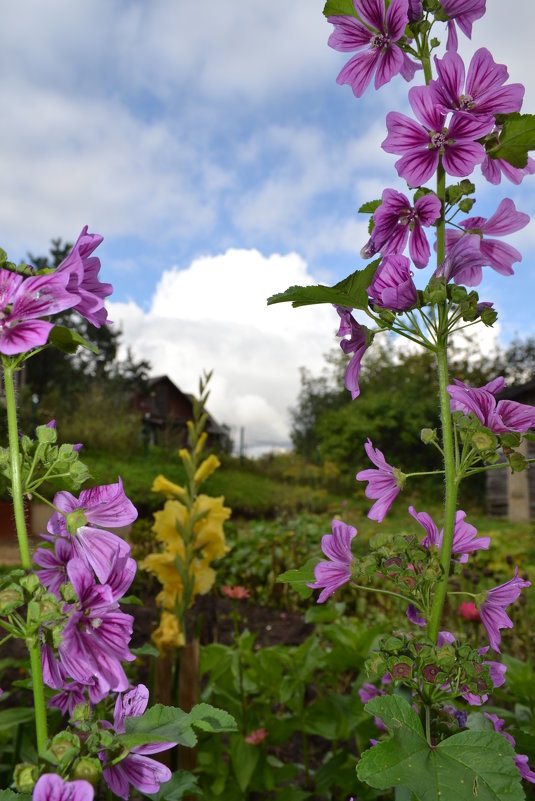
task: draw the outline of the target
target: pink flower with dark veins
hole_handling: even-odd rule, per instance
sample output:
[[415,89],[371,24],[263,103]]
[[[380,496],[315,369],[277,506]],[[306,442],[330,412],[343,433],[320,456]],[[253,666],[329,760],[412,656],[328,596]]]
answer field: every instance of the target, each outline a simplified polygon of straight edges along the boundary
[[365,248],[367,258],[380,251],[383,255],[398,255],[402,253],[408,241],[410,256],[415,266],[419,268],[425,267],[429,261],[430,253],[429,244],[422,228],[431,226],[440,215],[441,207],[440,199],[434,194],[426,194],[416,200],[413,207],[405,195],[393,189],[388,188],[383,191],[381,203],[373,214],[374,226],[369,243]]
[[73,307],[92,324],[97,327],[109,322],[107,318],[107,312],[104,306],[104,298],[110,295],[114,289],[110,284],[99,282],[98,275],[101,266],[100,259],[92,255],[94,251],[103,240],[103,236],[88,233],[88,226],[84,226],[76,242],[71,251],[58,267],[56,273],[58,275],[68,276],[67,289],[79,295],[79,302]]
[[484,146],[477,140],[486,135],[492,130],[494,122],[492,117],[475,117],[467,112],[455,111],[447,123],[447,115],[436,104],[428,86],[415,86],[409,90],[409,101],[417,121],[399,112],[389,112],[386,119],[388,134],[381,147],[389,153],[402,155],[395,164],[398,174],[414,187],[424,184],[436,173],[440,158],[447,174],[457,177],[467,177],[472,173],[476,165],[482,163],[486,152]]
[[408,311],[417,305],[418,297],[416,287],[412,278],[409,259],[401,255],[385,256],[375,274],[374,280],[367,291],[371,300],[379,306],[397,312]]
[[408,22],[408,10],[409,0],[392,0],[386,12],[384,0],[353,0],[354,7],[360,19],[350,15],[341,15],[331,16],[326,19],[335,27],[328,40],[329,47],[341,52],[359,51],[343,68],[337,78],[337,84],[350,84],[356,97],[361,97],[375,73],[375,88],[378,89],[399,73],[408,81],[412,80],[419,65],[413,63],[399,45],[404,39],[405,28]]
[[405,476],[398,468],[393,467],[387,463],[382,452],[378,449],[374,449],[369,437],[364,447],[368,456],[377,468],[362,470],[355,476],[358,481],[367,481],[368,485],[365,492],[366,497],[376,499],[368,514],[368,518],[381,522],[385,517],[404,484]]
[[487,591],[486,597],[480,606],[480,615],[489,639],[490,647],[499,653],[500,649],[501,636],[500,629],[505,628],[513,628],[513,623],[506,612],[506,608],[518,598],[522,589],[531,586],[531,582],[519,578],[517,566],[513,579]]
[[446,52],[442,59],[434,58],[437,69],[437,79],[431,81],[429,85],[431,95],[444,112],[453,111],[465,111],[476,116],[492,116],[520,111],[525,89],[520,83],[504,85],[509,76],[506,66],[495,63],[490,52],[485,48],[479,48],[472,57],[465,80],[465,68],[462,58],[455,52]]
[[339,520],[332,519],[332,534],[327,534],[322,537],[321,546],[323,553],[327,556],[329,561],[321,561],[315,566],[314,573],[316,581],[307,585],[314,589],[322,589],[317,602],[322,603],[338,589],[351,579],[351,566],[352,562],[351,541],[357,534],[357,530]]
[[[475,527],[465,521],[466,515],[465,511],[457,510],[455,519],[452,550],[452,554],[459,557],[458,561],[465,564],[468,560],[469,554],[477,550],[488,549],[490,545],[490,537],[477,537],[478,533]],[[426,535],[419,543],[427,548],[434,547],[440,550],[442,546],[443,536],[443,528],[439,531],[436,524],[428,513],[424,512],[418,513],[412,505],[408,510],[411,515],[426,531]]]
[[441,5],[449,20],[447,24],[448,28],[448,37],[446,49],[456,51],[458,47],[457,31],[455,26],[458,25],[462,32],[471,40],[472,26],[473,22],[483,17],[486,9],[486,0],[441,0]]
[[[446,253],[450,252],[454,245],[467,234],[479,236],[479,250],[487,265],[502,275],[510,275],[515,274],[511,264],[523,260],[520,252],[510,245],[492,237],[497,236],[504,236],[518,231],[527,226],[531,218],[528,214],[517,211],[514,202],[508,198],[504,198],[500,203],[495,213],[488,219],[476,216],[465,219],[458,224],[467,232],[460,231],[449,228],[446,232]],[[464,278],[463,282],[470,286],[477,286],[482,281],[482,267],[476,265],[465,269],[460,275]]]
[[366,327],[360,325],[354,318],[351,313],[351,309],[335,306],[341,320],[337,336],[344,337],[349,333],[350,339],[342,339],[340,346],[342,350],[345,354],[353,354],[346,370],[345,379],[345,386],[351,393],[353,400],[359,396],[360,392],[360,388],[358,382],[362,358],[368,346],[368,331]]

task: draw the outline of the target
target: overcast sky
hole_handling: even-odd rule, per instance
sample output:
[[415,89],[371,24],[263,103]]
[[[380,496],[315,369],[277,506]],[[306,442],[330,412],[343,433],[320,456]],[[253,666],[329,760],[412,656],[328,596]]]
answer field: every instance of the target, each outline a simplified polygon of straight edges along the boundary
[[[215,418],[245,432],[251,452],[289,442],[288,408],[298,396],[300,365],[319,373],[323,354],[336,344],[337,314],[329,307],[293,310],[285,306],[266,308],[265,297],[296,283],[333,282],[363,265],[358,253],[366,238],[366,223],[355,211],[365,201],[378,197],[385,186],[402,188],[393,169],[395,158],[380,151],[388,109],[404,110],[408,85],[400,78],[357,101],[348,86],[337,87],[335,78],[347,57],[326,47],[331,26],[322,17],[323,0],[226,0],[204,0],[199,4],[172,0],[3,0],[0,36],[1,181],[0,244],[13,259],[45,253],[52,238],[74,241],[84,224],[106,238],[100,249],[103,279],[115,285],[109,312],[138,358],[149,358],[153,374],[167,373],[184,391],[195,391],[202,369],[215,369],[210,408]],[[532,68],[535,4],[530,0],[509,2],[505,20],[500,0],[487,0],[487,17],[474,25],[473,44],[463,41],[463,54],[486,45],[499,63],[507,63],[512,80],[526,83],[525,112],[535,109],[535,79]],[[533,310],[535,231],[532,225],[510,239],[525,255],[515,278],[506,279],[488,271],[479,296],[497,302],[502,339],[535,333]],[[503,182],[497,189],[483,182],[475,211],[489,216],[503,197],[512,197],[520,210],[535,213],[534,185],[527,180],[519,188]]]

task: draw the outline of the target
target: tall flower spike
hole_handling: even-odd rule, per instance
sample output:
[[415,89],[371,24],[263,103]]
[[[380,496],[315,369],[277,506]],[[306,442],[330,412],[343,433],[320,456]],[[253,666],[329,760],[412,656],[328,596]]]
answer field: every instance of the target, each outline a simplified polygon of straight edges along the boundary
[[369,469],[361,471],[356,475],[356,480],[369,482],[365,492],[367,498],[376,499],[368,514],[368,518],[381,522],[385,517],[404,484],[405,476],[399,469],[393,467],[387,463],[382,452],[378,449],[374,449],[369,437],[364,447],[369,458],[376,465],[376,469]]
[[329,46],[338,51],[345,52],[356,50],[360,51],[344,66],[337,78],[337,84],[350,84],[356,97],[361,97],[375,73],[375,88],[378,89],[392,79],[395,75],[400,74],[408,81],[412,80],[419,65],[412,62],[399,46],[399,42],[404,39],[404,33],[408,20],[408,0],[392,0],[385,15],[385,0],[352,0],[360,19],[350,16],[331,16],[326,19],[335,27],[328,41]]

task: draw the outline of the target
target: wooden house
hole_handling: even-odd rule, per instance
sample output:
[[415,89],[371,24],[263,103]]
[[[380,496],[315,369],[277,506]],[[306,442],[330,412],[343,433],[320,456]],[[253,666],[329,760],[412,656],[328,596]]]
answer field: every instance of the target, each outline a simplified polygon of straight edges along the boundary
[[[535,470],[533,465],[526,470],[515,474],[507,467],[495,470],[491,470],[486,473],[486,505],[487,513],[491,516],[507,516],[512,522],[525,522],[535,517]],[[505,399],[512,400],[525,404],[535,406],[535,380],[525,384],[511,387],[504,390],[497,396],[498,400]],[[523,441],[519,449],[527,459],[535,459],[535,443]],[[505,461],[503,455],[500,460]]]
[[[144,434],[152,444],[166,445],[172,447],[183,447],[187,442],[187,422],[193,419],[193,395],[181,391],[167,375],[149,378],[143,393],[135,393],[132,403],[133,408],[142,415]],[[210,447],[226,451],[230,446],[230,433],[227,426],[219,425],[206,409],[208,419],[205,430],[208,435],[207,445]]]

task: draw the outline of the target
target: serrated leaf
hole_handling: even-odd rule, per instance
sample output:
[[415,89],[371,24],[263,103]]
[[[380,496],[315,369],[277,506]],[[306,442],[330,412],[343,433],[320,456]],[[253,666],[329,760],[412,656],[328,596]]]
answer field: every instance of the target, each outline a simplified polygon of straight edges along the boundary
[[60,326],[56,325],[50,332],[48,341],[63,352],[73,354],[81,347],[96,354],[98,353],[98,347],[89,342],[77,332],[64,326]]
[[359,213],[366,213],[373,214],[376,209],[382,204],[382,200],[378,200],[370,201],[365,203],[361,205],[359,209],[358,208]]
[[317,559],[310,559],[301,568],[289,570],[279,575],[276,580],[279,583],[288,583],[297,591],[301,598],[305,599],[311,596],[313,591],[307,584],[315,582],[314,569],[319,560]]
[[189,714],[178,708],[156,704],[139,717],[125,717],[125,734],[118,736],[122,745],[129,748],[148,743],[172,742],[188,747],[196,746],[197,740],[193,727],[206,731],[215,732],[232,731],[236,729],[234,718],[226,712],[206,704],[195,705]]
[[348,15],[357,17],[354,5],[352,0],[327,0],[327,1],[323,10],[323,14],[327,17],[332,16]]
[[139,717],[125,717],[125,734],[120,736],[121,743],[130,748],[136,745],[147,744],[153,742],[174,742],[187,747],[196,746],[197,738],[188,719],[188,715],[181,709],[173,707],[167,707],[160,704],[156,704]]
[[501,158],[517,168],[523,168],[527,165],[528,152],[535,149],[535,115],[514,113],[508,116],[499,135],[498,143],[489,149],[488,154],[492,159]]
[[233,731],[237,728],[235,719],[228,712],[205,703],[201,703],[194,706],[188,715],[189,721],[196,727],[204,731],[215,732],[226,732]]
[[320,285],[312,286],[292,286],[282,293],[276,294],[268,298],[267,303],[271,305],[277,303],[291,301],[294,307],[327,303],[354,309],[368,309],[368,299],[367,290],[372,282],[381,259],[376,259],[363,270],[358,270],[332,287]]
[[357,766],[358,778],[375,788],[409,787],[419,801],[475,801],[523,801],[524,796],[518,771],[514,763],[514,751],[503,735],[493,731],[464,731],[450,737],[432,748],[427,742],[419,716],[405,699],[397,695],[374,698],[365,705],[367,713],[378,717],[393,735],[389,739],[364,752]]

